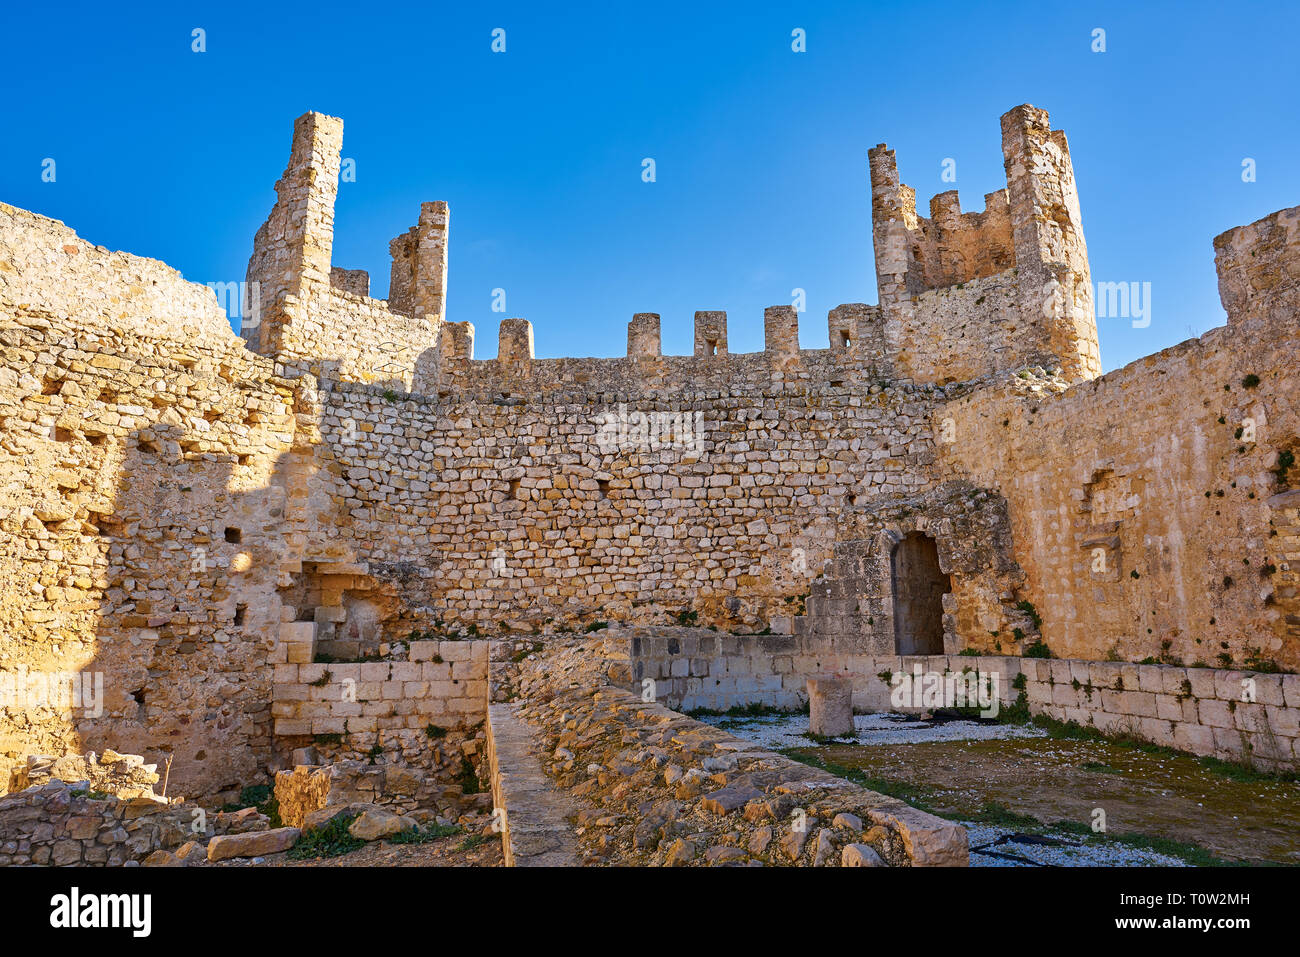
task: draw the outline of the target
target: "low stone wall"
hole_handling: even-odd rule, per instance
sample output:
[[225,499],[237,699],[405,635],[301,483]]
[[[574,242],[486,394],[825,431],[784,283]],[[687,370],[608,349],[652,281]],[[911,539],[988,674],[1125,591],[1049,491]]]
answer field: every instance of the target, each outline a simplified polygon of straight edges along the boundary
[[157,850],[176,847],[192,839],[202,839],[212,833],[195,805],[176,805],[146,797],[121,799],[89,790],[86,785],[51,779],[48,783],[0,798],[0,865],[120,865],[141,861]]
[[1127,734],[1194,754],[1250,763],[1269,769],[1300,767],[1300,675],[1134,663],[985,656],[879,656],[853,652],[849,643],[784,636],[726,636],[696,629],[637,629],[627,640],[631,687],[673,708],[719,710],[756,703],[794,711],[807,705],[806,679],[822,674],[840,674],[853,678],[853,706],[858,712],[931,710],[927,707],[898,706],[891,698],[894,676],[920,669],[923,674],[995,674],[1002,707],[1015,702],[1021,689],[1014,687],[1021,674],[1029,712],[1094,727],[1106,734]]
[[1000,674],[999,691],[1005,703],[1013,702],[1017,694],[1009,689],[1020,669],[1016,658],[947,656],[879,656],[854,651],[850,641],[782,635],[725,635],[694,628],[635,629],[627,640],[633,689],[677,710],[707,709],[720,711],[755,703],[788,710],[798,710],[807,705],[806,679],[824,674],[840,674],[853,678],[853,707],[858,712],[892,710],[889,684],[879,676],[909,670],[919,664],[924,671],[958,672],[969,669]]
[[517,706],[503,703],[490,705],[488,711],[488,755],[494,809],[498,809],[505,866],[576,866],[579,862],[576,837],[565,818],[569,808],[564,795],[551,784],[533,750],[534,737],[528,725],[517,718]]
[[[765,863],[800,866],[877,865],[967,865],[969,842],[964,828],[826,773],[757,748],[751,743],[623,690],[631,675],[627,639],[621,635],[559,639],[520,665],[519,685],[523,703],[510,713],[534,740],[529,753],[541,753],[542,770],[573,804],[575,831],[583,863],[677,865]],[[506,772],[498,749],[496,777]]]
[[453,784],[436,774],[408,766],[358,761],[344,761],[319,767],[300,765],[276,773],[274,790],[282,823],[288,826],[302,827],[309,814],[321,808],[350,805],[377,805],[390,808],[402,813],[422,809],[431,809],[454,819],[462,813],[466,805],[478,807],[484,802],[472,797],[466,798],[461,785]]
[[1300,675],[1263,674],[1245,671],[1073,660],[1021,660],[1026,679],[1026,691],[1031,712],[1095,727],[1107,734],[1127,734],[1199,755],[1244,762],[1266,769],[1300,768]]
[[489,644],[487,640],[459,641],[411,641],[408,661],[275,665],[272,704],[276,736],[379,734],[385,731],[462,728],[482,722],[486,716]]

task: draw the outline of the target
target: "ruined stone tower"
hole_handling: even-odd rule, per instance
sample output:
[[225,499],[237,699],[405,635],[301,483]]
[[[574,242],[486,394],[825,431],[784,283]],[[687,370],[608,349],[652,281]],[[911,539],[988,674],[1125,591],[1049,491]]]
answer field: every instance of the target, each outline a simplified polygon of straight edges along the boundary
[[917,216],[915,190],[901,183],[893,151],[881,144],[869,151],[874,246],[879,300],[887,349],[896,354],[898,373],[919,382],[960,381],[1029,364],[1060,368],[1070,382],[1095,377],[1101,370],[1086,248],[1083,237],[1078,196],[1064,132],[1050,130],[1047,112],[1025,104],[1005,113],[1000,124],[1008,188],[987,194],[983,212],[963,214],[955,189],[932,198],[929,218]]

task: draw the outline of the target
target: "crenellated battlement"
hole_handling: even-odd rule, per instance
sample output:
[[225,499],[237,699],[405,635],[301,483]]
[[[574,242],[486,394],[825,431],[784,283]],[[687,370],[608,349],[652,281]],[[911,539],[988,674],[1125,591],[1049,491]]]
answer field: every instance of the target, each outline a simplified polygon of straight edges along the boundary
[[[929,217],[917,216],[915,190],[900,181],[894,152],[882,143],[869,152],[873,237],[879,305],[846,304],[828,314],[831,362],[836,378],[855,375],[931,384],[968,381],[1034,364],[1061,369],[1070,380],[1088,379],[1100,372],[1089,272],[1068,148],[1063,133],[1049,129],[1047,112],[1021,105],[1002,117],[1002,141],[1008,186],[986,195],[983,211],[963,213],[956,190],[932,197]],[[342,140],[342,120],[310,112],[296,120],[289,164],[276,186],[277,202],[255,239],[247,280],[261,285],[263,315],[245,334],[252,349],[324,377],[429,392],[463,380],[468,369],[481,367],[473,359],[473,327],[464,324],[451,334],[446,315],[450,211],[446,202],[423,202],[416,225],[389,242],[392,264],[388,300],[371,299],[367,273],[332,265],[333,213]],[[693,356],[702,383],[724,366],[769,378],[773,370],[806,364],[811,352],[799,346],[799,314],[792,305],[771,305],[763,313],[765,363],[731,362],[726,310],[695,312]],[[494,376],[527,378],[534,359],[532,326],[518,317],[502,322]],[[639,360],[632,374],[654,382],[654,362],[663,359],[658,313],[637,313],[629,326],[627,357]],[[611,359],[583,359],[594,370],[613,368]]]
[[[276,186],[277,199],[265,223],[256,234],[247,272],[248,289],[258,289],[261,312],[244,318],[241,333],[255,352],[277,358],[289,367],[340,380],[412,387],[417,379],[435,383],[443,363],[441,352],[445,307],[449,215],[446,202],[422,203],[417,224],[389,244],[393,258],[390,300],[384,301],[369,296],[369,275],[363,270],[342,268],[332,264],[334,213],[341,159],[343,120],[310,111],[295,121],[288,166]],[[459,330],[453,350],[466,346],[465,330]]]

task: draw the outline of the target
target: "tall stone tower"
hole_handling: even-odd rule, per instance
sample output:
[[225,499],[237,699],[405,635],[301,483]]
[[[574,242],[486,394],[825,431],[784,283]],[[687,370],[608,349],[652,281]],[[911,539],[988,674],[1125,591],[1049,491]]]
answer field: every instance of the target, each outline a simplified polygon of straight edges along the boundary
[[962,213],[956,190],[932,198],[929,218],[917,216],[915,190],[900,182],[894,151],[881,144],[869,151],[874,246],[879,300],[887,349],[896,353],[899,376],[923,382],[955,381],[1034,364],[1057,366],[1071,382],[1091,378],[1101,373],[1088,262],[1073,171],[1064,133],[1050,130],[1047,112],[1024,104],[1002,116],[1002,144],[1008,187],[986,195],[983,212]]

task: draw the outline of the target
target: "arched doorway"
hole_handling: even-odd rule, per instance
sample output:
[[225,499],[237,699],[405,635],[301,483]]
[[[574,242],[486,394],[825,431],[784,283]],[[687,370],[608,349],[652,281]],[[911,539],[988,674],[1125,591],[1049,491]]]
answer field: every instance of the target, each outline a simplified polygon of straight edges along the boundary
[[941,572],[936,541],[920,532],[911,532],[894,546],[891,557],[891,571],[895,640],[895,653],[902,655],[943,654],[942,596],[951,590],[950,576]]

